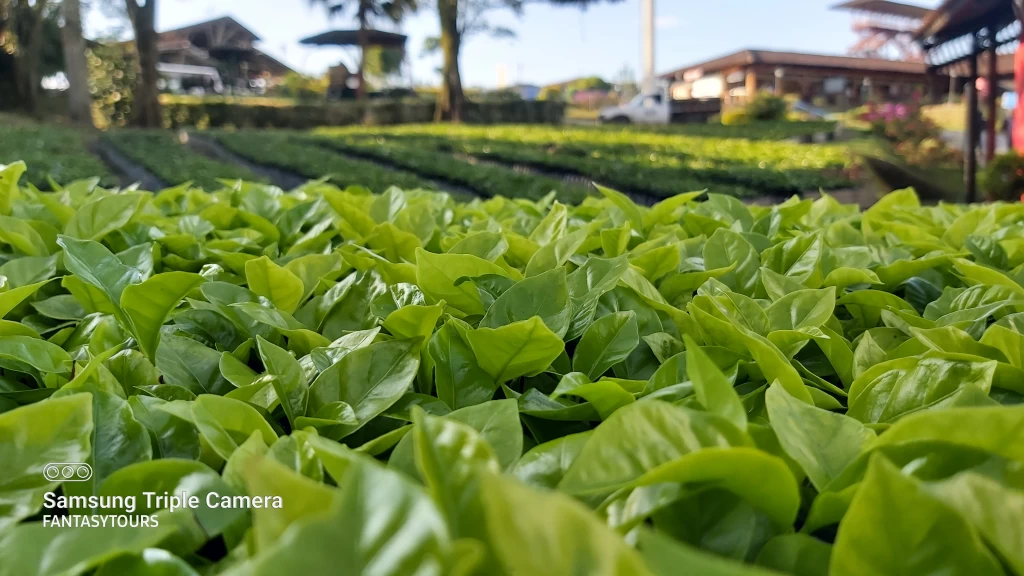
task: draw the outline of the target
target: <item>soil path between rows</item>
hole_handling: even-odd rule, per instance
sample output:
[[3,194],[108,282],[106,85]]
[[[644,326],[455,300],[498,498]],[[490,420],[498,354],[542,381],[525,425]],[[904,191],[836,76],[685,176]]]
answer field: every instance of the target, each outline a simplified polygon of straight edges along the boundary
[[205,135],[188,133],[187,146],[195,152],[211,159],[245,168],[254,173],[269,180],[274,185],[285,190],[290,190],[307,183],[311,179],[283,169],[254,162],[227,149],[213,138]]
[[98,139],[89,144],[90,151],[101,159],[111,170],[118,179],[123,188],[137,182],[142,190],[158,191],[169,187],[164,182],[140,165],[124,155],[111,144],[102,139]]

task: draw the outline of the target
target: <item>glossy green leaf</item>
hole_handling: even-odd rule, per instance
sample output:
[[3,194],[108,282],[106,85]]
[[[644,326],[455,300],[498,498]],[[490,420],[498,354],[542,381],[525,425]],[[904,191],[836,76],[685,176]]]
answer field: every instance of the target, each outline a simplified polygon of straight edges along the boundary
[[192,420],[204,439],[221,458],[227,460],[238,447],[254,432],[259,432],[266,444],[270,445],[276,440],[277,434],[270,425],[255,408],[241,401],[214,395],[202,394],[191,403],[191,414]]
[[294,429],[296,419],[305,415],[309,387],[306,376],[298,362],[290,353],[260,337],[256,337],[259,352],[267,371],[272,376],[271,381],[287,417]]
[[333,402],[343,402],[351,406],[358,421],[356,425],[339,425],[334,435],[339,438],[354,432],[395,403],[411,386],[419,366],[419,355],[414,341],[395,340],[375,343],[352,352],[320,374],[310,387],[308,411],[315,414],[325,406]]
[[92,201],[78,208],[64,229],[64,234],[69,237],[84,240],[100,241],[108,234],[126,225],[139,210],[145,199],[145,195],[138,193],[130,193],[105,196]]
[[[925,492],[917,481],[904,475],[884,458],[876,457],[872,461],[867,474],[840,526],[834,548],[830,573],[837,576],[869,573],[878,575],[929,574],[939,572],[952,575],[999,574],[1004,573],[998,561],[988,550],[978,534],[964,518]],[[862,550],[871,550],[872,554],[863,554]]]
[[120,305],[129,319],[134,333],[144,353],[151,359],[155,358],[160,339],[160,331],[169,314],[179,303],[182,299],[204,280],[200,275],[183,272],[169,272],[153,276],[141,283],[128,286],[122,292]]
[[93,424],[91,398],[87,393],[46,400],[0,414],[0,455],[4,464],[0,484],[0,535],[21,520],[35,514],[43,505],[43,493],[55,490],[59,483],[48,481],[44,470],[49,463],[83,462],[88,455]]
[[506,571],[519,574],[551,575],[578,574],[602,575],[625,574],[648,574],[647,569],[638,554],[580,504],[559,493],[533,490],[515,480],[484,472],[480,480],[488,531],[497,558]]
[[520,281],[504,292],[492,303],[478,326],[485,328],[497,328],[536,316],[540,317],[551,331],[562,338],[569,329],[570,316],[569,295],[564,269],[555,269]]
[[115,305],[120,303],[122,293],[127,286],[141,281],[143,274],[139,269],[127,265],[102,245],[93,241],[76,239],[62,236],[56,241],[64,250],[64,266],[72,273],[85,282],[97,288]]
[[875,433],[853,418],[816,407],[796,400],[778,385],[771,385],[766,393],[765,400],[772,427],[786,453],[797,462],[817,489],[822,492],[876,437]]
[[0,576],[48,576],[83,573],[104,563],[127,554],[137,554],[157,545],[174,533],[175,528],[169,524],[147,529],[124,527],[106,527],[86,528],[44,526],[40,523],[29,523],[0,535],[0,553],[9,560],[0,565]]
[[727,421],[715,415],[690,410],[659,401],[646,401],[632,404],[619,410],[597,428],[558,485],[560,490],[573,494],[602,493],[613,491],[641,477],[649,471],[691,452],[710,447],[744,446],[749,442],[740,431]]
[[484,314],[484,310],[476,287],[471,283],[455,284],[459,278],[480,276],[487,274],[508,275],[502,268],[484,259],[466,254],[433,254],[420,249],[417,251],[416,272],[417,284],[428,295],[437,300],[444,300],[454,307],[467,314]]
[[747,420],[746,411],[739,397],[736,393],[731,383],[716,365],[691,337],[685,335],[686,351],[686,368],[698,401],[709,412],[720,415],[741,430],[746,428]]
[[528,320],[512,323],[496,329],[480,328],[468,332],[466,336],[480,367],[497,382],[505,382],[521,376],[536,375],[548,367],[562,351],[564,345],[561,339],[547,327],[539,317],[533,317]]
[[577,345],[573,360],[573,370],[584,374],[594,381],[612,367],[625,359],[635,349],[639,342],[639,338],[636,314],[630,311],[605,316],[592,323]]
[[265,256],[245,263],[245,275],[250,289],[258,295],[265,297],[273,303],[275,307],[287,313],[293,312],[299,305],[305,292],[304,281],[287,269],[280,266]]
[[452,408],[456,409],[484,402],[492,398],[499,385],[478,363],[463,331],[456,327],[456,321],[450,320],[434,333],[428,344],[428,351],[434,363],[434,376],[437,396]]
[[[418,487],[398,473],[384,469],[357,456],[350,456],[343,475],[335,478],[339,485],[340,497],[321,514],[297,523],[284,533],[274,546],[226,574],[278,575],[283,571],[300,569],[311,576],[336,574],[340,565],[357,572],[385,575],[424,574],[441,574],[449,561],[451,543],[443,518],[429,497]],[[322,444],[316,443],[322,459],[330,453],[320,451]]]

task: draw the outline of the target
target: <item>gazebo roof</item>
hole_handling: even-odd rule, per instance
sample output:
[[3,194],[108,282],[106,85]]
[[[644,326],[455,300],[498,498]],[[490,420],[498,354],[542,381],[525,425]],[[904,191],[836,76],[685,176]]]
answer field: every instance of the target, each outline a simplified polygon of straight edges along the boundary
[[[303,39],[299,43],[306,45],[329,46],[360,46],[359,38],[360,30],[333,30]],[[367,45],[388,48],[404,48],[407,39],[405,35],[378,30],[366,30],[368,38]]]
[[1016,42],[1019,37],[1019,30],[1013,6],[1013,0],[945,0],[924,22],[915,36],[926,50],[928,63],[933,69],[955,65],[969,58],[976,49],[974,35],[984,29],[996,29],[995,40],[996,47]]
[[1011,24],[1015,19],[1012,0],[945,0],[940,7],[933,11],[926,19],[916,36],[927,45],[935,45],[947,42],[990,26],[1001,28]]

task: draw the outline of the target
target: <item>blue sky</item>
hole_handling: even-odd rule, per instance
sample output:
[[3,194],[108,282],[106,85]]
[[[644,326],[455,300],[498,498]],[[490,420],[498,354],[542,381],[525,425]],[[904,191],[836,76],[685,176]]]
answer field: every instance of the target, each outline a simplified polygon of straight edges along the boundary
[[[518,32],[515,39],[472,37],[463,46],[461,61],[464,81],[469,86],[495,87],[503,75],[507,83],[545,84],[587,75],[598,75],[610,80],[627,65],[639,75],[639,0],[625,0],[617,4],[597,6],[586,11],[531,4],[519,19],[509,11],[497,11],[489,18],[491,23],[508,27]],[[664,72],[744,48],[776,49],[841,54],[854,42],[851,14],[829,10],[839,0],[656,0],[657,27],[656,54],[658,72]],[[311,8],[306,0],[160,0],[157,27],[164,30],[223,15],[233,16],[263,39],[262,48],[299,71],[318,75],[348,55],[341,49],[309,48],[297,44],[299,39],[333,28],[352,28],[351,18],[338,17],[329,22],[322,9]],[[423,39],[438,34],[437,14],[428,7],[404,22],[402,29],[409,37],[411,75],[417,83],[437,83],[440,58],[422,56]],[[89,16],[87,33],[96,34],[111,25],[106,17],[96,13]],[[918,0],[921,5],[936,6],[937,0]]]

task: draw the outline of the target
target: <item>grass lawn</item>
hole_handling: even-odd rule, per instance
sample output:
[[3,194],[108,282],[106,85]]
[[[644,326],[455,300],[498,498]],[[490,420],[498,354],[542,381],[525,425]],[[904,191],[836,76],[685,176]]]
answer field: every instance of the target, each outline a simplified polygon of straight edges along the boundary
[[567,107],[565,115],[566,120],[579,120],[596,121],[600,114],[600,109],[591,109],[576,107]]
[[962,132],[966,129],[966,110],[963,103],[944,104],[930,105],[922,107],[922,111],[923,115],[933,121],[944,130]]

